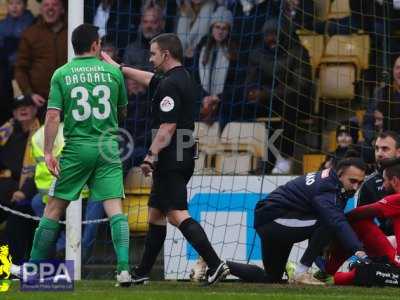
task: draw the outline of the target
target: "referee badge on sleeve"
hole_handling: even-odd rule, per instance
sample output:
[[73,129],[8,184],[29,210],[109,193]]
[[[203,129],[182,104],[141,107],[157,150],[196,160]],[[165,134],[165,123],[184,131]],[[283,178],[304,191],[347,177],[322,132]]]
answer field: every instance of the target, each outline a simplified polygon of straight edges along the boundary
[[161,111],[166,112],[167,112],[171,111],[174,107],[174,101],[171,97],[167,96],[163,98],[160,103],[160,107]]

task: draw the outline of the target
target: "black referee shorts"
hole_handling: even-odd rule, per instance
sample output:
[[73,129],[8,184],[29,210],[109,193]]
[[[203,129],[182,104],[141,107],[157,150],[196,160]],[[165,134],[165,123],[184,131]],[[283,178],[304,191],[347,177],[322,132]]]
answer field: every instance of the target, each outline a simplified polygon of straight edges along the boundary
[[153,173],[153,183],[148,206],[159,210],[165,214],[172,210],[188,210],[187,197],[187,185],[194,171],[194,162],[191,156],[189,159],[176,165],[175,167],[169,167],[164,164],[159,164]]

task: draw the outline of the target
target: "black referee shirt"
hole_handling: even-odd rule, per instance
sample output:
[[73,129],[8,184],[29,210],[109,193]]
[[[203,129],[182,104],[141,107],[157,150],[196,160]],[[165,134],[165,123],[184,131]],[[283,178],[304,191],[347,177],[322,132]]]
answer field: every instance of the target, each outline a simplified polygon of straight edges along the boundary
[[[161,124],[166,123],[175,123],[177,131],[184,128],[188,133],[192,134],[194,129],[194,107],[196,99],[196,88],[189,74],[183,66],[178,66],[171,69],[164,74],[155,74],[152,78],[149,86],[152,97],[151,115],[152,119],[152,129],[158,130]],[[169,145],[161,151],[159,158],[161,159],[164,153],[169,152],[176,152],[177,142],[177,132],[175,132]],[[184,137],[184,141],[188,141],[188,137]],[[170,155],[168,159],[174,159]]]

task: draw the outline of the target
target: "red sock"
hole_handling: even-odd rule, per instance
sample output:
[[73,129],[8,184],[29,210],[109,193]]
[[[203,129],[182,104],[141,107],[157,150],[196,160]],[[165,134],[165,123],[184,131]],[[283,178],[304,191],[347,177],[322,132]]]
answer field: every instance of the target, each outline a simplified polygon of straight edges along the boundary
[[393,262],[396,252],[395,250],[387,239],[386,235],[382,231],[372,220],[362,220],[355,222],[350,223],[357,235],[364,245],[369,256],[387,256]]
[[349,285],[353,284],[356,273],[355,274],[355,269],[352,270],[348,272],[336,272],[334,276],[334,284],[337,285]]

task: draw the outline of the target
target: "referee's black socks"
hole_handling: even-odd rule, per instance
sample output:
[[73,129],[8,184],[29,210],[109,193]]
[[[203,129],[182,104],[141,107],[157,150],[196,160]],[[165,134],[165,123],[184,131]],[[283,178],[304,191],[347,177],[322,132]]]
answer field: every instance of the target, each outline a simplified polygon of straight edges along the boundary
[[178,228],[186,239],[204,260],[207,264],[210,269],[215,269],[220,265],[221,261],[213,248],[210,243],[206,234],[203,229],[198,222],[191,218],[188,218],[181,223]]
[[137,275],[141,276],[148,275],[150,272],[161,249],[165,240],[166,236],[166,225],[156,225],[149,223],[149,230],[146,237],[145,244],[145,249],[142,257],[141,262],[136,271]]

